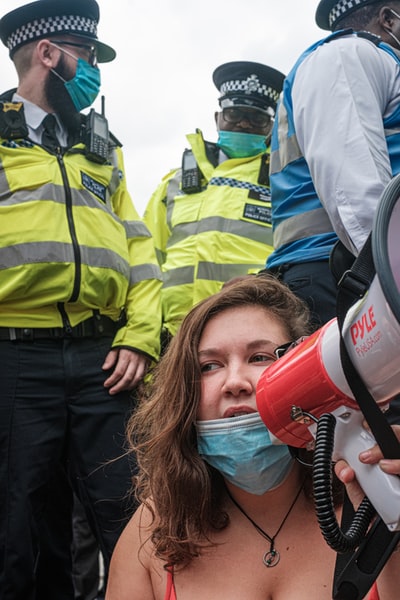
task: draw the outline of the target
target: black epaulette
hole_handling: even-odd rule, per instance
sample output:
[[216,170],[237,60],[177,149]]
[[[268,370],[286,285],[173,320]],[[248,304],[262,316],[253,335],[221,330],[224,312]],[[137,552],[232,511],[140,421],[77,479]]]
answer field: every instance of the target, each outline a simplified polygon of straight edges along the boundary
[[363,38],[367,39],[376,45],[380,45],[379,44],[382,40],[383,39],[379,36],[370,32],[366,31],[357,31],[359,32],[355,32],[357,36]]
[[377,35],[367,31],[356,31],[350,27],[345,29],[336,31],[337,32],[332,33],[326,41],[329,42],[333,41],[339,38],[347,35],[354,34],[359,37],[367,39],[377,45],[382,41],[381,37]]
[[122,147],[123,145],[114,134],[110,131],[109,134],[109,143],[111,147]]
[[5,102],[12,102],[12,100],[13,96],[16,91],[16,88],[8,90],[7,91],[0,94],[0,101]]
[[264,153],[261,157],[261,161],[259,173],[258,178],[258,183],[265,186],[269,187],[270,183],[269,173],[270,167],[270,154],[268,153]]
[[219,149],[216,143],[205,141],[204,140],[206,154],[207,158],[211,164],[215,167],[218,165],[219,157]]

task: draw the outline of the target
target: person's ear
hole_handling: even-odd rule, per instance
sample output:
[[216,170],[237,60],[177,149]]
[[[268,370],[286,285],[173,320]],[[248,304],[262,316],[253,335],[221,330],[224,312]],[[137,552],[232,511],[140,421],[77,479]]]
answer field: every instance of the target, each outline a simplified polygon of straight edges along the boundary
[[59,56],[59,50],[47,39],[42,39],[37,43],[36,48],[36,53],[41,63],[48,68],[54,68],[57,64]]
[[378,22],[381,27],[385,30],[389,29],[391,31],[395,17],[392,12],[390,8],[391,7],[385,6],[380,9],[380,10],[378,14]]

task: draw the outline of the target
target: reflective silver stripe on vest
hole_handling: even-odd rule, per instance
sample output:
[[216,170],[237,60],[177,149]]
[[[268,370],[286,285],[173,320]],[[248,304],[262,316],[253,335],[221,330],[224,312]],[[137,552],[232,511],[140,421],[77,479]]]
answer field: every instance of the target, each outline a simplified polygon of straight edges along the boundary
[[36,242],[32,243],[17,244],[0,249],[0,269],[12,268],[24,264],[53,262],[54,263],[74,263],[74,257],[72,245],[56,242]]
[[123,260],[121,256],[110,249],[100,248],[94,248],[86,246],[80,246],[80,251],[83,264],[98,268],[110,268],[115,271],[120,273],[128,280],[129,278],[130,266],[127,261]]
[[400,128],[393,128],[389,129],[385,129],[384,132],[386,137],[393,135],[398,134],[400,133]]
[[162,279],[162,274],[158,266],[150,263],[136,266],[131,268],[130,271],[129,283],[131,286],[142,281],[146,280],[155,279],[161,281]]
[[[299,146],[296,135],[287,136],[288,126],[286,109],[284,107],[281,103],[281,108],[278,114],[282,115],[282,121],[279,121],[278,131],[279,149],[271,152],[270,163],[270,175],[280,172],[290,163],[298,159],[304,157]],[[385,136],[388,137],[400,133],[400,128],[394,128],[390,129],[385,129]]]
[[174,199],[180,192],[181,178],[182,171],[180,168],[168,182],[166,199],[167,201],[167,213],[166,217],[167,223],[170,229],[172,229],[171,223],[172,221],[172,216],[175,204]]
[[114,148],[110,156],[109,157],[113,166],[112,176],[108,185],[108,190],[111,196],[113,195],[120,185],[121,183],[120,173],[121,171],[118,164],[118,157],[117,153]]
[[279,149],[271,152],[270,165],[270,174],[272,175],[280,172],[290,163],[300,158],[303,156],[299,146],[295,134],[289,138],[286,138],[284,144],[283,142]]
[[126,232],[127,238],[144,237],[148,238],[152,236],[151,235],[147,227],[143,222],[139,221],[124,221],[123,224]]
[[[251,264],[219,264],[203,261],[198,264],[196,279],[202,279],[212,281],[224,282],[236,277],[264,268],[265,265],[257,263]],[[164,273],[164,287],[171,287],[180,285],[191,284],[194,282],[194,277],[195,271],[194,267],[179,267]]]
[[[29,194],[26,190],[21,190],[11,193],[7,182],[4,187],[0,178],[0,208],[4,206],[12,206],[21,205],[28,202],[41,201],[42,200],[61,204],[65,205],[65,191],[63,186],[54,185],[49,183],[39,187],[34,190],[29,190]],[[120,223],[122,222],[120,218],[111,211],[113,210],[94,196],[88,191],[84,189],[83,190],[71,189],[71,198],[74,206],[93,208],[104,212],[116,221]]]
[[284,169],[286,165],[303,156],[299,146],[295,135],[288,137],[288,122],[287,111],[282,101],[279,106],[278,134],[277,132],[279,145],[278,150],[271,151],[270,164],[270,174],[278,173]]
[[[65,194],[64,187],[51,184],[46,184],[34,190],[30,190],[28,195],[26,190],[20,190],[15,192],[14,191],[10,197],[10,191],[7,184],[6,189],[1,185],[2,192],[0,195],[1,206],[9,206],[21,204],[28,202],[43,200],[48,200],[65,204]],[[91,196],[87,191],[87,196],[91,199]]]
[[243,275],[255,270],[259,270],[264,268],[265,264],[223,264],[216,264],[212,262],[201,262],[198,264],[197,279],[202,279],[212,281],[226,282],[233,278]]
[[[17,244],[0,249],[0,269],[4,269],[16,267],[25,264],[48,263],[69,263],[74,264],[75,261],[72,244],[61,243],[57,242],[35,242],[31,243]],[[129,264],[113,251],[96,247],[96,248],[81,246],[80,251],[83,264],[93,267],[100,268],[110,268],[122,274],[128,280],[130,268]]]
[[168,271],[163,273],[163,287],[172,287],[178,285],[191,284],[194,280],[194,266],[189,266],[185,267],[179,267]]
[[175,226],[167,244],[167,249],[190,236],[201,234],[207,232],[216,231],[223,234],[228,234],[235,235],[242,238],[247,238],[253,241],[272,246],[272,230],[270,226],[259,225],[248,221],[228,219],[221,217],[209,217],[197,222],[179,224]]
[[322,208],[318,208],[289,218],[279,224],[274,231],[274,247],[277,248],[281,246],[298,240],[320,234],[333,232],[333,228],[326,211]]
[[155,248],[156,256],[158,264],[160,265],[164,264],[165,261],[167,257],[167,253],[157,248]]
[[83,262],[88,265],[103,268],[101,267],[111,268],[115,271],[124,275],[131,285],[133,285],[142,281],[152,279],[162,280],[162,275],[159,266],[151,263],[146,263],[132,267],[117,254],[112,251],[99,248],[93,248],[83,247],[82,253]]
[[4,202],[3,201],[8,198],[9,194],[10,194],[10,190],[8,182],[2,162],[0,160],[0,191],[1,189],[0,197],[0,201]]

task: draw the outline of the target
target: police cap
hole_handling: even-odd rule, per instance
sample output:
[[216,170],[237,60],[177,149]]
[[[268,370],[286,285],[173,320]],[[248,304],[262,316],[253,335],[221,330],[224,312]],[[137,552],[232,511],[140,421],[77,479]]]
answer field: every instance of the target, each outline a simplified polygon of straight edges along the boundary
[[0,38],[4,45],[8,47],[11,59],[16,50],[25,44],[51,36],[70,35],[81,38],[95,45],[97,49],[97,62],[110,62],[117,56],[115,50],[97,39],[97,27],[99,20],[99,8],[96,0],[37,0],[20,7],[6,14],[0,21]]
[[231,107],[231,106],[255,108],[266,112],[270,112],[271,108],[275,111],[278,100],[283,87],[284,75],[276,69],[259,63],[246,61],[234,61],[222,65],[216,68],[213,74],[213,81],[220,93],[219,102],[221,108]]
[[321,0],[317,8],[315,19],[318,26],[323,29],[332,31],[336,28],[337,24],[342,18],[346,17],[351,13],[366,6],[377,2],[381,0]]

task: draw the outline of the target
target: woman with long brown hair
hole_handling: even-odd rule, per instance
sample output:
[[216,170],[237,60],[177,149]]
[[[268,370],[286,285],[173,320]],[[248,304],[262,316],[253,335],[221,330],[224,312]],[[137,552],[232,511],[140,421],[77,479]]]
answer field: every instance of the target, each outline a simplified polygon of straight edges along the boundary
[[[135,492],[142,503],[123,533],[113,556],[106,600],[248,600],[330,600],[336,555],[324,541],[317,522],[312,501],[309,470],[293,458],[287,446],[273,444],[268,431],[258,415],[256,404],[256,386],[262,371],[278,357],[278,349],[308,333],[308,313],[303,303],[283,284],[268,276],[248,276],[223,288],[220,292],[197,305],[186,317],[156,371],[149,394],[141,403],[128,425],[128,439],[140,465]],[[379,591],[381,600],[394,599],[394,584],[400,576],[390,577],[398,562],[394,556],[382,573]],[[349,468],[342,464],[340,469],[356,503],[362,495]]]

